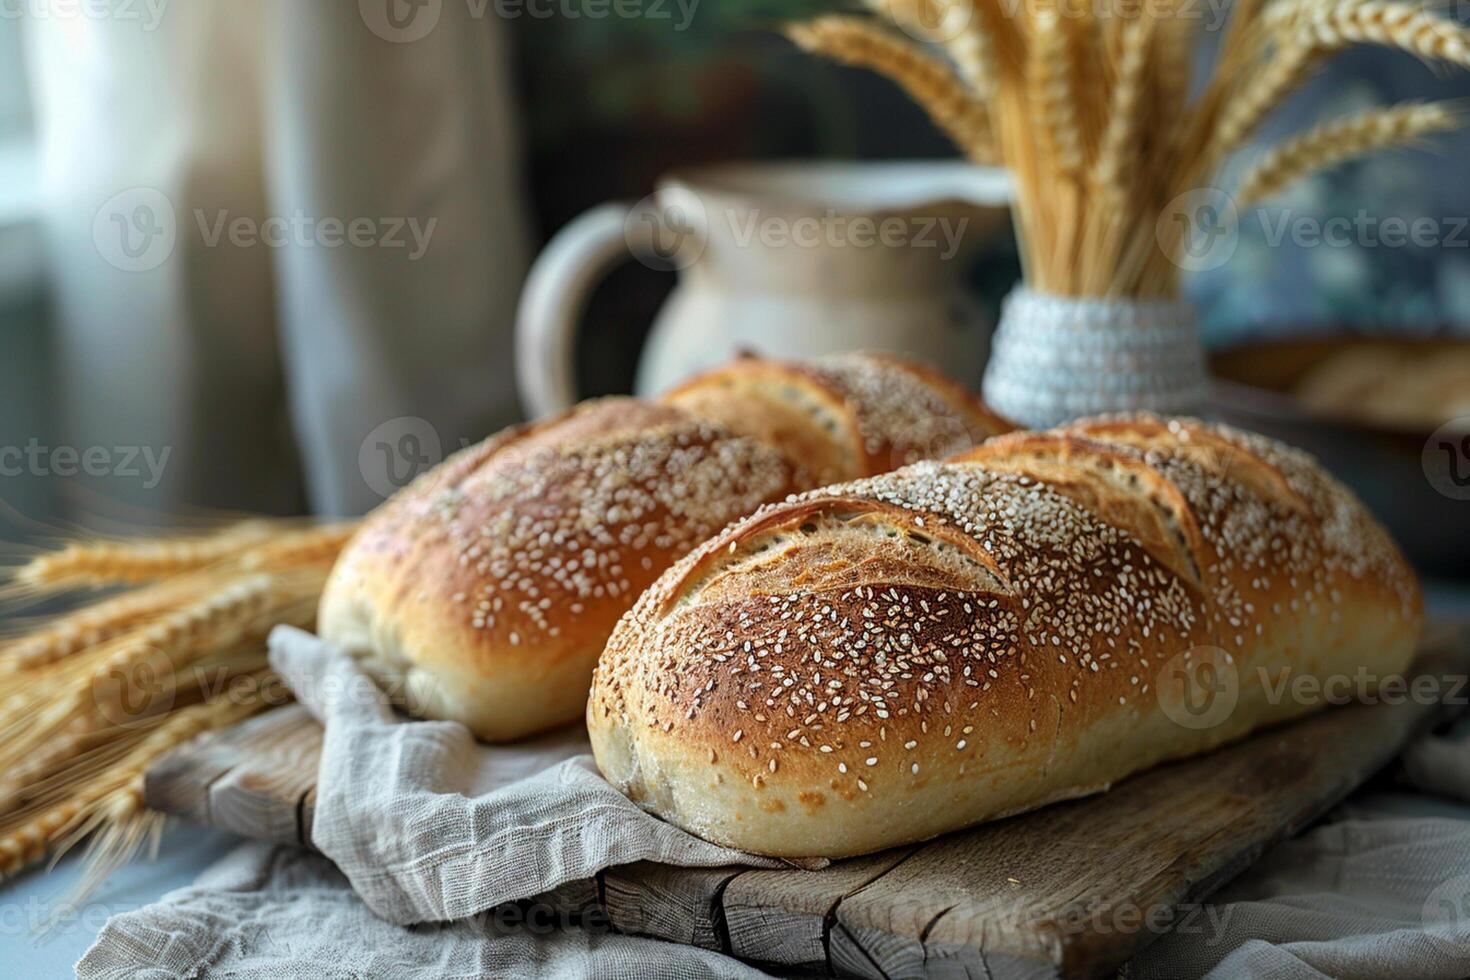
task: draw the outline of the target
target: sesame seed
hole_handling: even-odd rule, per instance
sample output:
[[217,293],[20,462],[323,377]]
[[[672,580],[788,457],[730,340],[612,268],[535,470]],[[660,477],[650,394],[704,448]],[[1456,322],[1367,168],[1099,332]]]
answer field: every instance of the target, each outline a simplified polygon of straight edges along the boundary
[[[1117,419],[1077,426],[1089,449],[1047,433],[1026,435],[1044,462],[1051,444],[1077,456],[1077,479],[1103,493],[1136,498],[1143,514],[1156,514],[1161,537],[1146,537],[1110,521],[1018,452],[995,462],[921,463],[900,471],[794,497],[765,509],[683,560],[681,570],[709,561],[723,584],[705,594],[709,576],[672,573],[646,594],[633,616],[644,626],[658,625],[656,653],[663,662],[639,665],[639,684],[658,686],[644,703],[660,722],[708,717],[780,755],[871,748],[892,733],[912,753],[933,728],[964,752],[980,723],[1026,710],[1028,731],[1053,725],[1050,706],[1129,699],[1118,690],[1147,694],[1158,663],[1196,644],[1245,649],[1247,639],[1264,637],[1263,609],[1279,616],[1307,605],[1326,617],[1336,614],[1351,581],[1399,595],[1403,617],[1413,615],[1414,583],[1381,530],[1321,469],[1297,452],[1233,430],[1185,421],[1164,428],[1144,418],[1121,425]],[[776,548],[870,547],[874,550],[921,548],[925,582],[862,581],[787,558]],[[630,651],[614,637],[599,669],[598,686],[615,688],[633,676]],[[798,537],[778,519],[782,508],[799,508],[804,529]],[[763,585],[743,598],[743,578],[758,574]],[[1086,454],[1096,452],[1110,469],[1088,470]],[[1062,712],[1065,727],[1082,714]],[[922,526],[924,545],[908,536]]]

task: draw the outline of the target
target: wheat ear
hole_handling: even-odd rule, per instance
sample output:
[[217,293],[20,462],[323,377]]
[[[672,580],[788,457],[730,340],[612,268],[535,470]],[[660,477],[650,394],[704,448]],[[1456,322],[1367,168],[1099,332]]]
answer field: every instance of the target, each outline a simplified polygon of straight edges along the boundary
[[984,19],[984,14],[975,0],[953,0],[942,4],[932,0],[865,0],[865,6],[878,17],[888,20],[910,37],[932,43],[943,49],[953,63],[958,75],[976,95],[986,99],[994,93],[996,81],[995,45]]
[[137,542],[73,543],[60,550],[34,559],[19,569],[14,576],[15,583],[26,589],[45,592],[119,584],[134,584],[152,581],[215,565],[278,533],[269,520],[248,520],[208,536],[162,539]]
[[1139,136],[1140,110],[1146,82],[1145,76],[1150,35],[1149,22],[1135,19],[1123,29],[1116,81],[1112,94],[1108,121],[1104,131],[1095,171],[1099,191],[1117,201],[1125,197],[1125,186],[1129,180],[1128,175],[1139,167]]
[[1470,68],[1470,30],[1413,4],[1392,2],[1361,2],[1326,4],[1319,1],[1285,5],[1286,12],[1267,24],[1280,24],[1278,34],[1283,38],[1259,73],[1243,86],[1222,114],[1211,148],[1211,163],[1243,145],[1267,115],[1295,91],[1330,55],[1354,44],[1369,43],[1403,50],[1424,58]]
[[1244,204],[1254,203],[1274,195],[1301,177],[1371,151],[1409,144],[1424,135],[1456,128],[1461,123],[1458,115],[1442,104],[1407,104],[1387,109],[1372,110],[1343,120],[1321,125],[1273,149],[1243,176],[1237,194],[1237,200]]
[[268,574],[255,574],[231,583],[218,592],[178,610],[130,637],[98,667],[93,676],[98,680],[116,674],[125,674],[132,666],[155,655],[166,657],[178,667],[206,647],[206,639],[215,645],[234,642],[272,606],[280,594],[279,582]]
[[1324,50],[1336,50],[1357,43],[1370,43],[1411,52],[1425,59],[1441,61],[1470,68],[1470,29],[1412,3],[1370,1],[1313,7],[1303,21],[1303,30]]
[[1083,257],[1086,288],[1093,292],[1108,292],[1117,273],[1119,255],[1131,227],[1128,210],[1143,177],[1141,127],[1152,22],[1136,19],[1121,30],[1115,84],[1093,174],[1094,194],[1099,206],[1089,209],[1087,232]]
[[928,113],[935,124],[973,159],[979,161],[993,160],[994,154],[988,116],[982,103],[971,97],[963,84],[948,66],[924,54],[909,42],[860,18],[825,16],[808,22],[789,25],[786,29],[787,36],[806,51],[823,55],[841,63],[870,68],[883,74],[899,85]]
[[6,824],[0,836],[0,878],[8,877],[43,858],[45,854],[97,814],[99,805],[121,791],[140,792],[142,777],[149,764],[170,750],[206,732],[233,724],[256,712],[265,704],[261,702],[200,704],[177,712],[126,755],[121,764],[66,800],[17,824]]
[[1061,174],[1071,176],[1079,175],[1083,165],[1082,145],[1071,76],[1067,39],[1060,16],[1055,10],[1047,9],[1037,13],[1033,26],[1034,36],[1027,63],[1027,82],[1038,111],[1040,129]]
[[998,83],[995,42],[978,3],[973,0],[965,0],[945,6],[941,28],[945,36],[944,47],[954,63],[960,76],[976,96],[983,100],[993,98]]
[[0,652],[0,675],[37,670],[80,651],[91,648],[143,626],[160,615],[175,609],[186,602],[201,586],[192,579],[180,579],[121,594],[75,611],[46,624],[5,646]]
[[1326,58],[1327,52],[1311,44],[1296,41],[1277,48],[1274,55],[1229,103],[1220,116],[1209,150],[1211,164],[1243,145],[1264,119],[1301,85]]
[[244,569],[265,571],[283,571],[307,565],[330,563],[334,560],[358,528],[358,523],[342,523],[298,531],[258,545],[243,553],[239,562]]

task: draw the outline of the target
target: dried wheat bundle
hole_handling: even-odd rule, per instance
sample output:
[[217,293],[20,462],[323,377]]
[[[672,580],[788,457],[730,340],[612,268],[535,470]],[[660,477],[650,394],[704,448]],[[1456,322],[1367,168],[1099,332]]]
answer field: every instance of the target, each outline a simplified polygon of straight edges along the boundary
[[30,561],[15,576],[16,585],[36,591],[61,591],[83,587],[93,587],[154,581],[221,562],[266,539],[273,533],[269,521],[249,520],[213,534],[129,542],[76,542]]
[[[1173,298],[1178,292],[1186,223],[1161,220],[1213,183],[1227,157],[1247,144],[1265,119],[1335,54],[1357,43],[1395,48],[1439,64],[1470,67],[1470,30],[1420,3],[1395,0],[1236,0],[1208,77],[1194,84],[1195,53],[1206,11],[1183,0],[1113,0],[1112,4],[1063,0],[864,0],[874,19],[892,23],[898,34],[854,18],[823,18],[786,29],[805,49],[884,73],[901,84],[973,161],[999,160],[1012,172],[1016,187],[1015,213],[1028,283],[1036,289],[1067,296]],[[1267,155],[1241,185],[1240,201],[1258,200],[1319,169],[1458,125],[1459,116],[1444,106],[1411,105],[1386,109],[1314,130]]]
[[164,817],[146,808],[142,794],[142,775],[156,759],[200,734],[230,725],[279,701],[281,695],[266,662],[265,637],[276,624],[310,627],[327,573],[355,526],[348,524],[314,527],[286,521],[251,520],[200,535],[130,542],[75,542],[33,559],[14,572],[11,595],[134,585],[41,623],[0,646],[0,676],[6,680],[0,708],[0,878],[89,839],[84,894],[151,840],[156,845]]
[[928,112],[936,125],[978,162],[994,160],[988,118],[983,105],[970,98],[963,84],[951,68],[910,45],[903,38],[862,19],[852,17],[828,16],[790,27],[789,35],[792,40],[804,49],[844,63],[878,70],[891,78]]

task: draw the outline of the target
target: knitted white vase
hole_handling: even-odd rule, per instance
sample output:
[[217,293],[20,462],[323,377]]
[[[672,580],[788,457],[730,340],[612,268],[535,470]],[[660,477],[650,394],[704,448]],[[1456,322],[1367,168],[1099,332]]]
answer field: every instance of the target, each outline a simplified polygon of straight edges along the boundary
[[1055,296],[1019,286],[1005,299],[984,381],[984,397],[992,409],[1031,429],[1051,427],[1087,414],[1142,410],[1174,415],[1200,411],[1207,386],[1204,355],[1192,306],[1178,301],[1109,300]]

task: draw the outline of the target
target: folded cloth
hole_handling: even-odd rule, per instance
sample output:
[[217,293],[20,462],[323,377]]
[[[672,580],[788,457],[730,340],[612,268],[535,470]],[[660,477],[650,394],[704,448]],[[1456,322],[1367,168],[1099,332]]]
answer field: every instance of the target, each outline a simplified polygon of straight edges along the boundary
[[403,721],[358,663],[309,634],[282,626],[271,635],[271,664],[325,728],[311,838],[325,858],[292,849],[249,844],[223,860],[193,887],[170,893],[162,902],[111,919],[76,968],[83,978],[150,976],[369,977],[510,976],[753,977],[761,974],[717,953],[613,933],[604,921],[587,924],[577,907],[592,903],[591,878],[607,867],[644,860],[691,867],[782,865],[705,842],[642,811],[601,777],[592,759],[585,728],[579,725],[513,746],[481,746],[459,723]]
[[447,977],[546,978],[596,977],[611,980],[680,980],[699,976],[747,980],[765,975],[719,953],[644,938],[620,935],[594,920],[577,924],[569,914],[552,905],[535,903],[452,923],[399,927],[373,915],[354,893],[346,878],[326,859],[295,848],[254,842],[238,848],[208,871],[192,886],[167,894],[161,902],[109,919],[99,938],[76,966],[82,980],[167,980],[213,976],[261,980],[319,980],[375,978],[434,980]]
[[[294,849],[250,844],[160,903],[112,918],[77,967],[81,978],[240,976],[269,978],[481,976],[742,977],[761,975],[718,953],[611,933],[605,923],[576,913],[596,905],[584,882],[605,867],[645,859],[686,866],[774,863],[708,844],[642,812],[596,774],[581,726],[512,747],[482,747],[459,724],[400,721],[356,663],[305,633],[282,628],[272,635],[272,663],[326,727],[312,838],[332,862]],[[1427,795],[1388,795],[1360,792],[1322,825],[1273,849],[1216,896],[1194,929],[1163,934],[1122,969],[1123,978],[1377,978],[1427,980],[1470,976],[1470,807]],[[1422,738],[1405,753],[1401,777],[1419,789],[1470,800],[1470,780],[1456,782],[1470,748],[1469,721],[1452,734]],[[505,922],[504,903],[535,899]]]
[[1127,980],[1202,977],[1212,980],[1246,977],[1262,980],[1317,980],[1328,977],[1349,980],[1455,980],[1470,976],[1470,808],[1459,801],[1470,801],[1470,717],[1463,717],[1446,732],[1427,734],[1410,743],[1398,761],[1398,781],[1422,792],[1388,794],[1372,789],[1358,792],[1317,827],[1268,851],[1257,863],[1214,896],[1202,931],[1166,933],[1133,959],[1119,975]]
[[371,911],[399,925],[463,919],[504,903],[539,896],[568,883],[589,879],[607,867],[646,860],[689,868],[745,864],[772,868],[781,864],[708,843],[643,811],[601,777],[589,752],[585,728],[580,725],[528,743],[504,748],[481,746],[462,725],[452,722],[404,722],[394,712],[383,693],[355,662],[307,632],[280,626],[271,635],[271,664],[325,728],[312,830],[312,842],[339,868]]
[[[1246,977],[1262,980],[1454,980],[1470,976],[1470,820],[1435,817],[1408,817],[1370,812],[1324,825],[1268,851],[1256,865],[1217,894],[1200,930],[1167,933],[1143,950],[1119,975],[1126,980],[1165,980],[1198,976],[1210,980]],[[1398,811],[1418,812],[1434,806],[1421,796]]]

